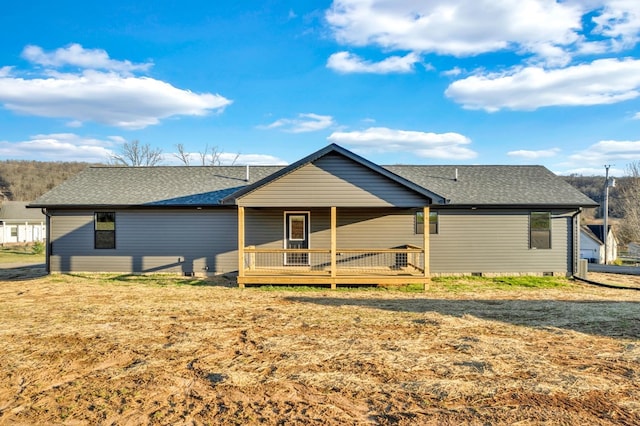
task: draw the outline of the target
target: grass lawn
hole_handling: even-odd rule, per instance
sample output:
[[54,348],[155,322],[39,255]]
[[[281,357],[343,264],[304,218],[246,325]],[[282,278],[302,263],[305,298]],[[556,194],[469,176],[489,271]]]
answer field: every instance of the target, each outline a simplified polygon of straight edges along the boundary
[[278,288],[233,288],[226,283],[165,276],[55,275],[0,283],[0,424],[367,424],[628,424],[640,424],[640,292],[593,287],[558,278],[516,280],[475,278],[437,279],[426,292],[383,289],[315,290]]
[[10,247],[0,247],[0,268],[2,264],[15,263],[45,263],[45,256],[44,252],[38,254],[34,253],[33,247],[29,246],[12,246]]

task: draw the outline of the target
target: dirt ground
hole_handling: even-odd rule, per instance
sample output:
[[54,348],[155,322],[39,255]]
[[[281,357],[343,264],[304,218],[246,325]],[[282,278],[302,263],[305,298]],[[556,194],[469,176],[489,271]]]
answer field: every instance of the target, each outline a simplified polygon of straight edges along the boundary
[[[35,268],[21,278],[14,269],[0,281],[0,424],[102,424],[106,425],[173,424],[383,424],[533,424],[640,425],[640,291],[606,289],[578,283],[566,288],[538,290],[476,290],[463,293],[445,291],[436,287],[425,293],[404,293],[397,291],[310,291],[237,289],[220,282],[205,286],[151,284],[141,281],[109,281],[93,276],[44,276]],[[639,278],[598,276],[602,279],[635,282]]]
[[596,282],[620,286],[631,287],[636,287],[640,289],[640,275],[629,275],[606,273],[601,273],[589,272],[587,278]]

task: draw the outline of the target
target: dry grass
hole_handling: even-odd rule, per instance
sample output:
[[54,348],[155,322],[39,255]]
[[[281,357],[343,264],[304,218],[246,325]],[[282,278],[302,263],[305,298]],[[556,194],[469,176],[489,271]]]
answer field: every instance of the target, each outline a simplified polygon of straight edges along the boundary
[[436,283],[428,293],[353,290],[348,292],[239,289],[213,283],[202,287],[198,281],[170,280],[106,280],[100,276],[56,276],[0,282],[0,424],[297,424],[640,424],[640,293],[571,284],[554,289],[486,288],[474,281],[453,292]]

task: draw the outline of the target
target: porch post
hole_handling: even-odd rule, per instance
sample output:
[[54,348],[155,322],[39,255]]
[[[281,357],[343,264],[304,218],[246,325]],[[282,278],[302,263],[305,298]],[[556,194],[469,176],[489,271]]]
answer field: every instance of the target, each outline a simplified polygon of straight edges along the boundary
[[336,256],[337,247],[336,238],[337,234],[336,230],[337,220],[337,208],[333,206],[329,209],[331,210],[330,219],[330,246],[331,268],[331,288],[334,289],[336,288],[337,265]]
[[[429,218],[430,210],[429,206],[423,206],[423,231],[424,270],[424,275],[425,279],[430,277],[430,225]],[[425,287],[426,289],[426,282]]]
[[244,259],[245,237],[245,212],[243,206],[238,206],[238,235],[237,239],[238,245],[238,284],[240,288],[244,288],[244,277],[245,273],[244,266]]

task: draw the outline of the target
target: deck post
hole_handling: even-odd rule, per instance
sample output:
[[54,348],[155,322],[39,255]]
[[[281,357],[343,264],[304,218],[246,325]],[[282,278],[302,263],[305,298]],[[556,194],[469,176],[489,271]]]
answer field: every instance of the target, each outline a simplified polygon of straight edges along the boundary
[[429,217],[430,211],[430,206],[423,206],[423,248],[424,268],[423,266],[424,274],[424,290],[427,291],[427,282],[430,275],[430,221]]
[[243,206],[238,206],[238,272],[238,284],[240,288],[244,288],[244,280],[245,270],[244,259],[245,237],[245,212]]
[[336,289],[337,263],[336,257],[337,255],[337,244],[336,240],[337,234],[336,228],[337,224],[337,209],[334,205],[330,209],[330,240],[331,274],[331,289]]

